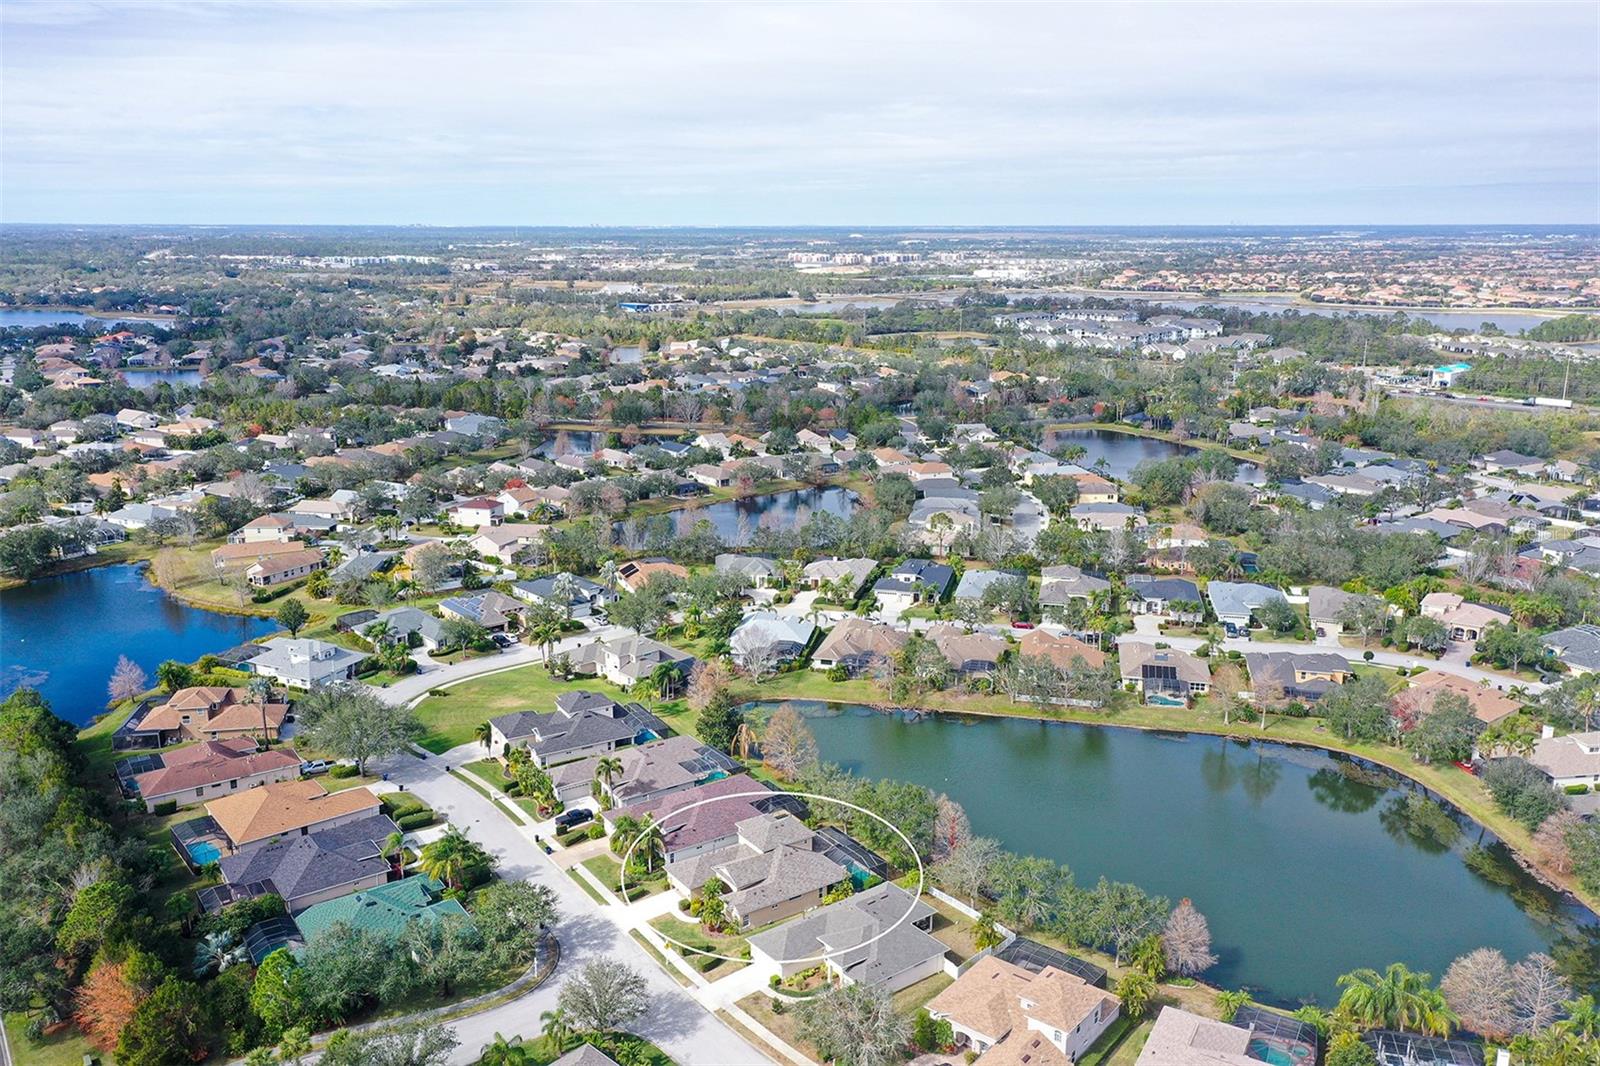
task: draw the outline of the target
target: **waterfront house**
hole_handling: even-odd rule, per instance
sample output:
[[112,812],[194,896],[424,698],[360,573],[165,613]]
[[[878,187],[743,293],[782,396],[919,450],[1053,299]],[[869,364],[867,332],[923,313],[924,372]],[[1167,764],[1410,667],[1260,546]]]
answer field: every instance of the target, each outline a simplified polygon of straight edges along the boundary
[[1245,659],[1255,699],[1272,702],[1283,700],[1314,702],[1322,699],[1354,676],[1351,666],[1343,656],[1333,653],[1262,653],[1246,652]]
[[662,665],[672,666],[680,682],[687,677],[696,661],[694,656],[649,637],[631,636],[597,640],[572,652],[569,657],[573,670],[579,674],[602,677],[623,688],[652,679],[657,668]]
[[1593,731],[1554,736],[1552,728],[1547,725],[1526,761],[1547,775],[1555,788],[1562,789],[1574,786],[1586,786],[1592,789],[1600,785],[1600,731]]
[[1090,669],[1101,669],[1105,663],[1105,657],[1102,651],[1070,635],[1056,635],[1037,628],[1023,633],[1019,642],[1019,654],[1028,657],[1040,657],[1046,659],[1059,669],[1065,670]]
[[276,680],[290,687],[301,689],[312,689],[355,679],[358,668],[370,657],[364,653],[353,651],[334,644],[307,638],[273,638],[263,643],[264,651],[249,660],[248,669],[261,676]]
[[1145,702],[1186,706],[1192,695],[1203,694],[1210,691],[1210,674],[1207,662],[1179,649],[1157,648],[1154,644],[1125,641],[1118,646],[1121,677],[1124,684],[1141,693]]
[[1259,1066],[1263,1060],[1250,1054],[1252,1033],[1249,1029],[1208,1018],[1171,1006],[1164,1006],[1150,1030],[1135,1066]]
[[949,1021],[959,1042],[978,1055],[978,1064],[1036,1064],[1040,1066],[1077,1062],[1120,1015],[1120,999],[1070,973],[1047,966],[1036,973],[990,954],[984,957],[928,1002],[926,1009],[934,1019]]
[[248,583],[254,588],[269,588],[308,576],[313,572],[323,568],[325,560],[322,550],[315,548],[308,548],[297,551],[278,554],[260,560],[249,566],[244,572]]
[[927,630],[927,637],[938,649],[958,675],[965,677],[993,674],[1009,646],[1004,639],[986,633],[968,632],[958,625],[938,624]]
[[[615,757],[622,767],[608,782],[602,780],[602,788],[615,806],[646,802],[711,780],[740,772],[744,767],[724,754],[702,744],[692,737],[681,735],[622,748]],[[551,767],[549,772],[559,799],[569,802],[591,795],[602,755],[593,755]]]
[[768,611],[756,611],[746,616],[729,637],[730,653],[736,662],[744,663],[756,656],[770,656],[774,663],[788,662],[802,655],[814,639],[818,631],[816,626],[808,620],[778,614]]
[[840,620],[812,654],[812,669],[829,670],[841,665],[851,676],[858,676],[879,664],[891,660],[904,646],[908,638],[906,633],[887,625],[852,616]]
[[1475,683],[1457,675],[1430,670],[1411,679],[1409,687],[1394,697],[1394,710],[1400,717],[1416,719],[1431,712],[1439,696],[1450,693],[1464,698],[1476,717],[1485,724],[1490,724],[1521,710],[1522,703],[1492,687]]
[[714,877],[726,888],[723,898],[729,919],[739,928],[758,928],[800,914],[819,905],[830,890],[850,878],[850,871],[824,854],[828,846],[801,819],[784,810],[741,820],[735,826],[736,841],[725,847],[669,863],[666,870],[670,884],[688,898]]
[[803,815],[801,802],[782,793],[771,792],[771,786],[743,775],[710,779],[690,788],[600,812],[609,833],[621,818],[643,819],[647,814],[662,827],[663,851],[668,863],[730,845],[737,840],[737,825],[747,819],[781,810]]
[[230,543],[222,545],[211,551],[210,558],[213,569],[220,576],[241,573],[256,565],[279,558],[296,556],[308,549],[308,545],[302,540],[295,538],[284,541],[254,541],[246,543]]
[[155,738],[155,747],[188,740],[220,740],[247,737],[253,740],[275,740],[289,710],[288,702],[269,701],[265,704],[251,699],[246,689],[224,686],[206,686],[181,689],[173,693],[165,703],[152,707],[130,731]]

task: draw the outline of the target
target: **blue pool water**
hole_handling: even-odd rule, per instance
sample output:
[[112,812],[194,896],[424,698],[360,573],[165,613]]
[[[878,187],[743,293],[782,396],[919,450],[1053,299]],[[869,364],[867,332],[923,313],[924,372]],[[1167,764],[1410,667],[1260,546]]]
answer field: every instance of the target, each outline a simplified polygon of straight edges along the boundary
[[218,862],[221,856],[220,850],[215,844],[208,842],[197,842],[187,846],[188,853],[196,864],[202,866]]

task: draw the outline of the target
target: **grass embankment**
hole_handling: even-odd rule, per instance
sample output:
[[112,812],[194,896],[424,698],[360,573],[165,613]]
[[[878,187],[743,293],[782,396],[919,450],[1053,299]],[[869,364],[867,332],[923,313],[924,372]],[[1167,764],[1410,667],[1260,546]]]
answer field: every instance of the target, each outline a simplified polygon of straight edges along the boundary
[[[131,540],[100,547],[96,554],[88,555],[58,563],[32,580],[41,580],[54,576],[78,572],[103,566],[119,565],[146,561],[153,556],[155,549],[151,545]],[[0,576],[0,591],[28,584],[28,579]]]

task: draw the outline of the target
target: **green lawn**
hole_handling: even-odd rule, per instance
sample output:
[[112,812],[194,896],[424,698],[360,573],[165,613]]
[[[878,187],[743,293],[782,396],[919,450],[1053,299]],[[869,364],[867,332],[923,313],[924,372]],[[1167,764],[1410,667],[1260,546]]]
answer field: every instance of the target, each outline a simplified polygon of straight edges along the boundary
[[[620,898],[622,894],[620,879],[622,870],[621,863],[610,854],[603,853],[583,860],[581,864],[602,884]],[[629,902],[633,902],[665,889],[667,884],[664,872],[658,871],[654,876],[642,880],[630,877],[628,883]]]
[[569,875],[590,898],[597,904],[603,906],[613,901],[605,899],[574,867],[567,870]]
[[914,983],[893,994],[892,1003],[896,1012],[905,1015],[913,1015],[942,990],[955,982],[948,974],[939,973]]
[[551,677],[542,665],[536,664],[469,680],[430,695],[419,703],[415,710],[427,733],[418,742],[425,748],[437,754],[474,740],[474,731],[479,724],[495,716],[522,710],[553,710],[555,697],[562,692],[583,689],[601,692],[620,700],[633,699],[629,694],[602,679],[588,678],[577,681],[563,682]]
[[[713,934],[698,923],[681,919],[672,915],[663,915],[651,921],[651,926],[666,937],[695,949],[733,957],[748,956],[749,946],[744,937],[736,934]],[[696,968],[709,980],[713,981],[744,968],[748,964],[691,952],[683,957],[690,966]]]
[[26,1034],[28,1020],[23,1014],[7,1014],[5,1018],[6,1036],[14,1061],[25,1066],[82,1066],[86,1056],[102,1057],[102,1061],[109,1062],[110,1056],[102,1056],[81,1034],[75,1025],[69,1025],[60,1032],[39,1042],[32,1041]]
[[511,781],[505,773],[503,764],[495,759],[487,758],[464,764],[461,768],[467,771],[494,788],[502,792],[506,791],[505,786]]
[[651,958],[679,984],[684,987],[690,987],[692,983],[681,971],[662,955],[655,945],[636,930],[629,930],[629,934]]

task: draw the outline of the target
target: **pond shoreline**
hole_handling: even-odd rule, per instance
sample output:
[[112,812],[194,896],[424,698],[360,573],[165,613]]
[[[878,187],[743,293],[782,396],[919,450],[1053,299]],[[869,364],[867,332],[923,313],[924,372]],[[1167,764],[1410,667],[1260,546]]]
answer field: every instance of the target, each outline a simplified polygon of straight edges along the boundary
[[1012,719],[1046,724],[1061,723],[1181,736],[1208,736],[1316,751],[1353,760],[1358,766],[1394,774],[1452,813],[1495,837],[1528,875],[1562,898],[1563,902],[1586,910],[1590,920],[1600,925],[1600,900],[1590,899],[1576,883],[1567,883],[1539,867],[1516,842],[1402,767],[1338,745],[1334,737],[1329,744],[1302,739],[1250,735],[1227,728],[1208,728],[1207,723],[1161,726],[1097,719],[1070,708],[1063,708],[1060,717],[1049,717],[1025,712],[1013,714],[987,709],[957,710],[887,704],[867,699],[829,700],[806,697],[750,700],[740,706],[756,703],[804,702],[838,706],[864,706],[885,714],[935,715],[956,719]]

